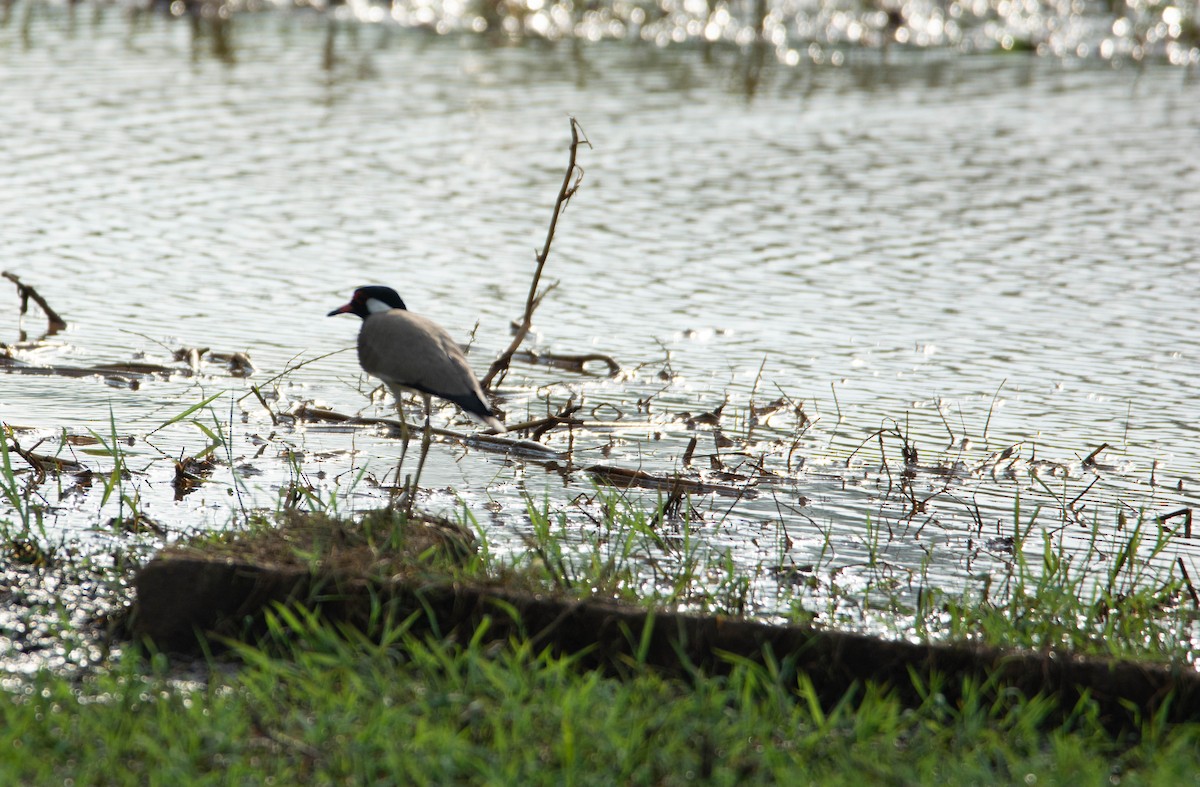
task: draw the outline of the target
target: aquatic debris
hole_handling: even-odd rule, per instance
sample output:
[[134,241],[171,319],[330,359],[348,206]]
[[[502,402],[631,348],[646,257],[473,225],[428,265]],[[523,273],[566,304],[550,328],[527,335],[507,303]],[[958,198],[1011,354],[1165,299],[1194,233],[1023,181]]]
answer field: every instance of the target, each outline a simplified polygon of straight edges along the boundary
[[[0,369],[4,372],[39,376],[55,376],[71,378],[101,377],[109,385],[138,390],[144,380],[153,378],[166,379],[176,376],[191,377],[199,372],[190,364],[186,367],[174,367],[161,364],[135,361],[105,363],[83,367],[67,365],[30,365],[18,359],[9,351],[0,356]],[[238,352],[229,354],[213,353],[208,356],[212,360],[226,363],[229,374],[234,377],[246,377],[252,375],[254,368],[247,354]]]
[[[26,363],[8,345],[0,345],[0,369],[10,373],[77,378],[101,376],[107,384],[137,390],[145,377],[168,378],[175,375],[189,376],[199,373],[201,357],[206,353],[212,362],[225,364],[229,375],[236,377],[247,377],[253,374],[254,367],[248,354],[243,352],[219,353],[207,349],[181,348],[173,351],[173,360],[186,363],[188,368],[173,367],[161,364],[136,361],[111,362],[84,367],[65,365],[38,365]],[[35,347],[43,344],[46,338],[66,328],[67,324],[35,289],[10,272],[4,271],[0,275],[14,283],[21,298],[20,313],[22,317],[27,313],[30,299],[38,304],[48,318],[48,331],[32,343]]]
[[195,457],[184,457],[174,462],[175,473],[172,485],[175,492],[174,500],[178,502],[201,486],[215,468],[216,463],[211,455],[202,459]]
[[1193,513],[1192,508],[1188,507],[1157,516],[1156,520],[1160,526],[1164,526],[1170,520],[1179,517],[1183,517],[1183,538],[1192,539],[1192,529]]
[[215,362],[224,363],[232,377],[248,377],[252,375],[255,369],[248,354],[244,352],[233,352],[229,353],[213,352],[208,355]]
[[580,374],[596,374],[588,370],[588,364],[603,363],[607,368],[607,373],[603,376],[616,377],[621,373],[621,365],[610,356],[602,353],[566,354],[532,350],[515,352],[511,359],[534,365],[543,365]]
[[33,484],[38,485],[46,478],[48,471],[56,474],[64,472],[78,472],[86,469],[84,465],[72,459],[35,453],[34,449],[43,442],[41,440],[30,449],[24,449],[17,440],[12,428],[8,426],[5,430],[5,435],[10,444],[9,448],[26,462],[34,472],[36,479]]
[[689,430],[694,430],[697,425],[718,426],[720,422],[723,410],[728,402],[727,399],[711,411],[695,415],[686,411],[677,414],[676,418],[685,421]]
[[174,350],[172,354],[173,360],[187,363],[189,369],[196,374],[200,371],[202,360],[206,354],[211,362],[225,365],[231,376],[238,377],[247,377],[252,375],[255,369],[249,355],[244,352],[225,352],[211,351],[208,347],[201,348],[181,347]]
[[621,488],[635,486],[654,489],[669,490],[672,495],[684,491],[700,494],[714,493],[726,496],[744,496],[748,488],[757,484],[757,478],[743,477],[745,483],[741,486],[713,483],[700,479],[687,478],[677,475],[653,474],[645,471],[608,465],[595,464],[582,469],[597,480]]
[[106,526],[109,530],[134,535],[148,532],[160,536],[165,536],[168,532],[162,525],[141,511],[134,511],[131,515],[112,517],[107,521]]
[[48,319],[48,329],[45,336],[52,335],[66,328],[67,324],[37,291],[34,287],[23,283],[18,276],[7,271],[2,271],[0,275],[14,283],[18,289],[18,293],[21,299],[20,313],[22,317],[28,312],[28,304],[31,299],[42,309]]
[[1197,593],[1187,569],[1182,556],[1177,557],[1176,564],[1180,570],[1182,579],[1185,587],[1192,601],[1195,608],[1200,609],[1200,594]]
[[[469,443],[485,449],[502,452],[513,451],[532,456],[540,456],[553,459],[560,457],[560,452],[535,442],[495,435],[481,433],[467,434],[444,428],[431,427],[431,434],[456,440],[465,444]],[[401,432],[401,422],[394,418],[387,418],[352,416],[316,406],[310,403],[302,404],[287,415],[300,420],[321,421],[359,425],[384,425]],[[407,429],[418,430],[423,426],[414,424],[406,424]],[[509,431],[513,431],[524,425],[516,425]]]

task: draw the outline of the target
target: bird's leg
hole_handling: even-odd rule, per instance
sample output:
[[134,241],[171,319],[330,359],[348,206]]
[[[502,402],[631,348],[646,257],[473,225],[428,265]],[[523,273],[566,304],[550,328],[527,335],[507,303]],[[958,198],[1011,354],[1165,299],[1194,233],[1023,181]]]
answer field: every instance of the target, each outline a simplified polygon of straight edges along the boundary
[[387,385],[393,396],[398,417],[402,443],[401,453],[395,469],[395,480],[389,506],[394,508],[401,497],[405,499],[404,506],[406,510],[411,509],[411,491],[408,480],[403,475],[403,468],[410,441],[411,435],[404,408],[404,393],[402,389]]
[[402,448],[396,471],[396,485],[400,486],[402,482],[402,469],[410,443],[411,433],[405,412],[404,403],[405,391],[398,386],[386,384],[393,396],[399,421],[402,443]]
[[400,474],[409,445],[410,439],[410,433],[403,407],[402,400],[398,394],[396,397],[396,406],[399,417],[402,445],[402,449],[399,461],[397,467],[397,485],[400,481]]
[[421,450],[417,470],[414,478],[412,484],[410,499],[415,498],[416,489],[426,460],[431,443],[431,399],[429,394],[422,394],[425,413],[425,418]]

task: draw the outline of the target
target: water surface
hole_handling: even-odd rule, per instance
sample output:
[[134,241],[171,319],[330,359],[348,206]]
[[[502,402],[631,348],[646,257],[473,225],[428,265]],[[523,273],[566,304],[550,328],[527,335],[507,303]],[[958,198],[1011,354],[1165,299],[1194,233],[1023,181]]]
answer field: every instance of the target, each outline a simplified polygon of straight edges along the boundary
[[[607,352],[626,369],[617,380],[518,365],[497,392],[510,423],[582,398],[587,420],[619,423],[576,434],[574,461],[719,477],[716,463],[745,477],[757,465],[777,474],[732,496],[704,495],[692,538],[742,567],[810,567],[846,588],[876,582],[881,569],[908,586],[954,590],[1006,566],[1012,555],[986,545],[1043,506],[1036,528],[1068,546],[1128,539],[1120,524],[1194,505],[1200,458],[1194,399],[1200,332],[1197,320],[1200,92],[1187,70],[1004,56],[863,52],[840,66],[755,64],[745,49],[667,49],[627,42],[509,46],[474,36],[436,36],[378,26],[340,33],[329,69],[323,21],[291,13],[238,17],[233,62],[200,53],[182,23],[103,11],[73,23],[52,9],[33,17],[24,40],[11,28],[0,29],[0,193],[4,205],[3,266],[39,289],[71,325],[46,343],[13,350],[22,362],[82,366],[135,359],[166,363],[180,346],[250,354],[257,370],[245,381],[212,362],[198,375],[143,379],[135,391],[115,380],[10,374],[0,377],[0,411],[28,445],[52,452],[63,433],[133,436],[128,493],[172,534],[229,525],[254,507],[272,508],[295,477],[350,508],[377,505],[398,444],[378,430],[273,421],[247,388],[260,383],[277,413],[309,401],[346,413],[389,415],[390,401],[369,399],[351,350],[357,321],[324,317],[362,283],[387,283],[466,342],[480,374],[509,340],[566,162],[570,115],[579,119],[593,147],[580,151],[584,184],[561,221],[546,276],[559,284],[537,313],[534,347],[566,353]],[[426,470],[429,508],[472,508],[500,549],[522,549],[527,495],[558,510],[595,491],[589,475],[563,476],[503,455],[439,443]],[[229,438],[213,483],[175,502],[170,459],[202,451],[209,439],[190,419],[150,432],[209,395],[225,392],[195,418]],[[95,527],[112,515],[95,488],[69,500],[46,499],[48,532],[88,543],[113,537]],[[880,431],[892,427],[921,451],[915,490],[931,500],[917,512],[898,493],[903,439]],[[42,329],[36,312],[20,323],[11,286],[0,332],[7,345]],[[768,613],[791,603],[791,588],[763,569],[755,599]],[[1193,543],[1181,537],[1155,560],[1200,575]],[[803,408],[810,425],[787,407],[749,432],[748,409],[782,397]],[[686,418],[725,404],[719,431]],[[835,582],[822,580],[811,605],[819,609]],[[697,471],[682,466],[693,435]],[[1081,461],[1105,442],[1096,467]],[[587,536],[590,519],[570,519]]]

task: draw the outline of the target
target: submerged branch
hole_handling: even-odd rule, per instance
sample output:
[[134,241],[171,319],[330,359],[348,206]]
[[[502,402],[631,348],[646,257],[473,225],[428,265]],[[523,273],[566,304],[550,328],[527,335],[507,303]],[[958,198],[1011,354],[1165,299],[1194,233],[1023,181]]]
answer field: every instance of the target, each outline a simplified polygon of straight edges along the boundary
[[[485,448],[502,452],[510,451],[553,458],[558,458],[559,452],[538,443],[479,432],[469,434],[438,427],[431,427],[430,431],[432,435],[449,438],[465,443],[470,442]],[[401,430],[401,421],[394,418],[352,416],[323,408],[305,404],[291,413],[294,418],[307,421],[321,421],[354,425],[380,425]],[[414,433],[424,430],[423,424],[406,423],[407,428]]]

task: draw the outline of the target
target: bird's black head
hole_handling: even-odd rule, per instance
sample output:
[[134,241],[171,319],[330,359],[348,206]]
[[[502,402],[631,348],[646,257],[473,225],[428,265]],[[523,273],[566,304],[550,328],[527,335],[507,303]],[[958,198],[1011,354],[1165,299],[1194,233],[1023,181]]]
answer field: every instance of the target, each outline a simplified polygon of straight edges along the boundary
[[350,302],[330,312],[327,316],[333,316],[345,313],[351,313],[365,319],[371,314],[392,309],[406,309],[404,302],[393,288],[383,286],[367,286],[356,289]]

